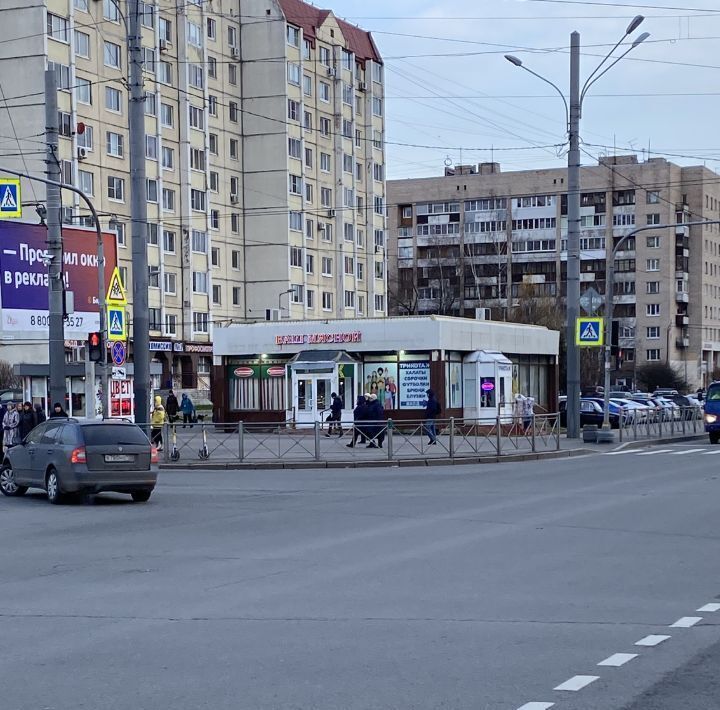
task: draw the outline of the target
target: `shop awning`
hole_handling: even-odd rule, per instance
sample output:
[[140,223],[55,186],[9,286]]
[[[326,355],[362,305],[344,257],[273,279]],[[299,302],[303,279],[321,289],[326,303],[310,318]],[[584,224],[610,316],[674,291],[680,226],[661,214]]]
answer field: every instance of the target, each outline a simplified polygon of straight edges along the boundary
[[353,364],[358,362],[346,352],[341,350],[335,351],[301,351],[288,362],[296,373],[333,373],[337,364]]

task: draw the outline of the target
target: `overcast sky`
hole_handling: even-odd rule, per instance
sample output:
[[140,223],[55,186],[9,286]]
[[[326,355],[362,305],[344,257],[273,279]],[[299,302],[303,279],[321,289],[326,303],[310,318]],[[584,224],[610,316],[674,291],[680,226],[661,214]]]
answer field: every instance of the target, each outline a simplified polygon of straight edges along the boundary
[[560,97],[547,85],[503,59],[509,52],[567,92],[569,69],[569,34],[579,30],[582,44],[581,73],[583,81],[621,37],[634,14],[647,16],[633,37],[648,31],[651,36],[594,85],[584,103],[581,136],[584,143],[583,164],[591,164],[599,154],[636,150],[641,156],[664,157],[681,164],[704,164],[720,172],[720,2],[716,0],[651,0],[635,5],[622,0],[452,0],[336,0],[323,6],[372,32],[386,63],[387,178],[441,175],[446,161],[456,163],[500,162],[504,171],[558,166],[566,162],[564,109]]

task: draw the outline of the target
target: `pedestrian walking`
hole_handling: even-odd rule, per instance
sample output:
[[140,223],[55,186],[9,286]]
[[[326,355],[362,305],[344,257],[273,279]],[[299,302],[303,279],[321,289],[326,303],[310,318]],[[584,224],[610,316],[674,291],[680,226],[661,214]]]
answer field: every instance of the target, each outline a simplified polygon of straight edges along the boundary
[[39,404],[35,404],[34,409],[35,410],[36,424],[40,424],[46,421],[46,417],[43,406]]
[[19,443],[19,414],[14,403],[11,402],[7,404],[7,410],[3,418],[3,442],[5,450],[9,449]]
[[63,418],[67,419],[68,415],[60,403],[55,403],[53,406],[53,410],[49,416],[50,419],[59,418]]
[[441,406],[436,398],[433,390],[429,389],[426,392],[427,397],[425,409],[425,429],[429,439],[428,441],[428,445],[437,445],[436,419],[441,413]]
[[354,423],[352,441],[345,446],[352,448],[355,446],[359,437],[361,444],[366,443],[366,436],[363,422],[367,419],[368,409],[368,402],[369,394],[358,396],[356,405],[353,411],[353,419]]
[[23,405],[22,409],[19,414],[18,435],[20,441],[23,441],[36,425],[37,422],[31,401],[26,401]]
[[162,403],[162,398],[158,395],[154,399],[155,405],[151,414],[151,443],[155,445],[159,451],[163,451],[163,440],[162,436],[163,426],[166,420],[166,411]]
[[534,415],[534,410],[535,400],[533,396],[529,396],[524,398],[523,405],[523,425],[524,431],[527,431],[530,427],[532,423]]
[[187,394],[183,393],[181,399],[180,408],[183,418],[183,429],[188,424],[192,425],[194,420],[195,408]]
[[178,400],[172,389],[170,389],[168,396],[166,400],[165,408],[169,422],[171,423],[175,422],[178,418],[179,406]]
[[342,412],[344,404],[342,399],[334,391],[331,395],[330,415],[328,419],[329,424],[327,433],[324,436],[329,437],[334,433],[338,433],[338,437],[342,437],[343,433],[341,421],[342,417]]
[[369,402],[367,410],[367,419],[369,424],[364,427],[367,436],[370,440],[365,448],[383,448],[383,444],[385,437],[385,411],[376,394],[371,393],[369,397]]

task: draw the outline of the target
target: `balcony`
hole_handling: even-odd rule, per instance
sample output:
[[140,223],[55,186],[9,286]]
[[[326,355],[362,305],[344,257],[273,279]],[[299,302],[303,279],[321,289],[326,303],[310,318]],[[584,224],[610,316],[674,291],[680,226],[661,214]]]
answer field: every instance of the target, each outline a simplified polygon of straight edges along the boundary
[[675,323],[676,327],[683,328],[689,326],[689,316],[682,314],[677,314],[675,317]]
[[680,349],[684,349],[689,347],[690,343],[690,342],[689,338],[685,337],[681,338],[677,338],[676,341],[676,347]]
[[689,236],[689,227],[682,224],[677,224],[675,227],[675,232],[676,236],[687,237]]
[[689,295],[687,291],[676,291],[676,295],[675,295],[677,304],[678,303],[689,303]]

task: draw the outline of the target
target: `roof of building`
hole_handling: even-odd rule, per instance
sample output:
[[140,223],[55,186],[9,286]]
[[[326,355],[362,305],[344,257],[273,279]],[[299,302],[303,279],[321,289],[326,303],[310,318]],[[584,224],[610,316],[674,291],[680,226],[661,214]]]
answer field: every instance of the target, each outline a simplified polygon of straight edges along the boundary
[[[278,0],[287,22],[302,28],[305,37],[314,44],[317,36],[317,30],[333,12],[329,10],[322,9],[301,0]],[[382,64],[380,54],[369,32],[336,17],[336,19],[347,42],[347,46],[362,63],[369,59]]]

